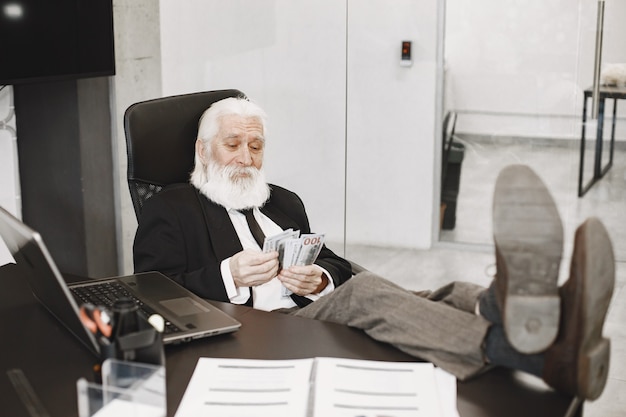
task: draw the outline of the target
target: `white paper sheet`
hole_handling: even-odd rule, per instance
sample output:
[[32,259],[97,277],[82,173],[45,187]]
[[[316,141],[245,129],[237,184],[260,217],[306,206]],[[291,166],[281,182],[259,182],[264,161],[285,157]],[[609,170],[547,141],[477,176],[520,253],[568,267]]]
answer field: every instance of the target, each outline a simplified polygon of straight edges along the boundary
[[301,416],[330,417],[458,417],[456,402],[456,379],[450,374],[428,363],[371,361],[333,358],[323,358],[292,360],[257,360],[200,358],[175,417],[198,417],[202,416],[231,417],[296,417]]
[[215,416],[226,417],[252,417],[283,416],[287,417],[306,416],[313,359],[293,360],[251,360],[200,358],[175,417]]
[[314,405],[314,417],[347,417],[364,416],[425,417],[442,416],[434,366],[429,363],[366,361],[330,358],[318,358],[316,362]]

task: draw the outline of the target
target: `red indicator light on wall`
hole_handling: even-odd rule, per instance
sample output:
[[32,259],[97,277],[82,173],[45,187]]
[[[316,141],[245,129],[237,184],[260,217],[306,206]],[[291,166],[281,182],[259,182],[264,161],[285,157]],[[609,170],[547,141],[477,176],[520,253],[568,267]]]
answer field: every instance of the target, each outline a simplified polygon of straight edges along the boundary
[[406,59],[410,60],[411,58],[411,42],[409,41],[403,41],[402,44],[402,59]]
[[401,65],[404,66],[409,66],[412,64],[411,51],[411,41],[402,41],[401,58]]

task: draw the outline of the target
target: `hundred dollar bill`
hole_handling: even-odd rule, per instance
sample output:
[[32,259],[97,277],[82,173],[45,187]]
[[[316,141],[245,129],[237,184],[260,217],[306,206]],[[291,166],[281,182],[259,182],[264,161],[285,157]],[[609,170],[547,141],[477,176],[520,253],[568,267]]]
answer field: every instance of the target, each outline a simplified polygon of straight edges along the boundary
[[[290,228],[280,233],[270,237],[266,237],[263,246],[263,252],[277,251],[279,254],[278,258],[279,262],[279,271],[284,267],[288,267],[292,265],[295,248],[293,243],[297,244],[300,233],[299,231],[295,231]],[[281,293],[282,297],[288,297],[293,293],[283,286]]]
[[324,242],[324,234],[306,234],[296,238],[289,239],[285,241],[283,260],[283,267],[286,268],[295,265],[300,266],[313,264],[320,252]]
[[268,252],[275,251],[279,252],[279,267],[284,266],[283,262],[285,246],[286,242],[299,237],[300,233],[299,231],[295,231],[290,228],[280,233],[270,237],[266,237],[264,241],[263,248],[263,252]]
[[[313,264],[320,252],[324,242],[325,235],[321,234],[305,234],[297,238],[286,241],[282,267],[287,268],[294,265],[300,266]],[[291,295],[291,291],[284,287],[282,289],[282,296],[285,297]]]
[[297,258],[301,247],[301,243],[299,238],[288,239],[285,243],[283,259],[282,260],[282,264],[283,268],[288,268],[296,264]]
[[293,265],[309,265],[313,264],[320,252],[324,241],[325,235],[321,234],[305,234],[299,237],[299,245],[298,252]]
[[[282,264],[284,268],[288,268],[295,264],[299,250],[301,246],[300,239],[293,238],[295,239],[286,240],[284,254]],[[292,295],[292,291],[283,286],[281,288],[281,293],[282,297],[288,297]]]

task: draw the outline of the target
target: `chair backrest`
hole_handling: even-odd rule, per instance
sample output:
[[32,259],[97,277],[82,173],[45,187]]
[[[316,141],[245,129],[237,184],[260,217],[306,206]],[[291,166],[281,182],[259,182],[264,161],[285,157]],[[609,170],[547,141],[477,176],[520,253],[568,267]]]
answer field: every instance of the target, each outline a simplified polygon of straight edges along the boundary
[[175,183],[188,182],[190,173],[194,165],[195,144],[200,116],[213,103],[228,97],[246,97],[240,90],[231,89],[172,96],[135,103],[126,110],[124,117],[124,126],[127,148],[127,179],[136,216],[140,217],[144,202],[167,185]]

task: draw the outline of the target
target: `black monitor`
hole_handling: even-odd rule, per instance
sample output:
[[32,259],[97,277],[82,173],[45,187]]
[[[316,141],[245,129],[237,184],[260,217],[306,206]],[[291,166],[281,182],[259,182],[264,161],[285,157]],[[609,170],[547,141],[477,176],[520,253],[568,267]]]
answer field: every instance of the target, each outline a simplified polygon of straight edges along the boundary
[[0,0],[0,85],[27,83],[115,75],[115,66],[112,0]]

